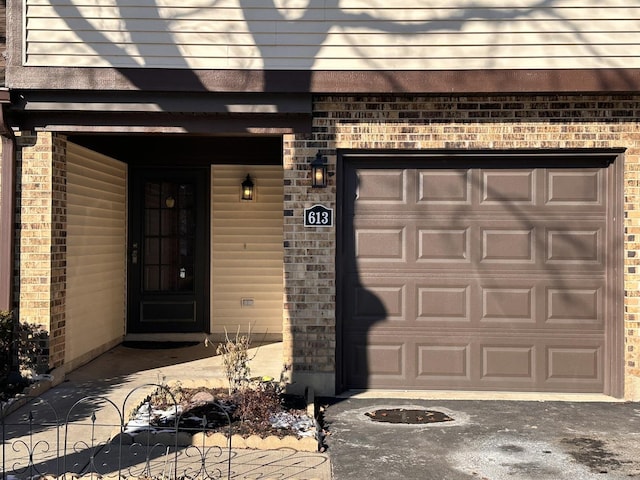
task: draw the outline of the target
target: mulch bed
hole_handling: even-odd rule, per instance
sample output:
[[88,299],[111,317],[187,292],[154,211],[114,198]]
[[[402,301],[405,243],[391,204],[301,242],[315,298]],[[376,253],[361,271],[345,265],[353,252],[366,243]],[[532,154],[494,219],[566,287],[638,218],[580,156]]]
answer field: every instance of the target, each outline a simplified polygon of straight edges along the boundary
[[[306,400],[301,396],[278,394],[271,390],[254,390],[250,389],[230,395],[226,388],[191,388],[171,387],[169,390],[173,396],[169,395],[165,389],[159,389],[149,397],[147,402],[151,407],[151,412],[143,406],[137,411],[137,419],[142,423],[147,420],[151,428],[160,429],[175,429],[175,415],[170,415],[178,405],[180,413],[178,430],[194,433],[204,429],[209,434],[218,433],[229,434],[229,419],[232,434],[238,434],[245,438],[254,435],[264,438],[273,435],[279,438],[283,438],[289,435],[301,436],[291,423],[313,423],[306,413]],[[135,431],[136,425],[130,421],[128,425],[130,431]],[[278,421],[274,427],[274,416]],[[141,425],[140,430],[146,429]],[[229,415],[228,419],[224,411]]]

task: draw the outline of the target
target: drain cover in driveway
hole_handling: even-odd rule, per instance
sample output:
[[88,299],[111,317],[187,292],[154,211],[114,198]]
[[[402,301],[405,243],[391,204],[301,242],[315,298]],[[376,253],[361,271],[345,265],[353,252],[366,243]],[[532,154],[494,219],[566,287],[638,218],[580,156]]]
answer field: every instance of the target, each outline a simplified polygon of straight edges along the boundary
[[433,423],[453,421],[454,419],[444,413],[438,411],[428,410],[408,409],[397,408],[393,409],[380,409],[365,413],[372,421],[379,422],[399,424],[428,424]]

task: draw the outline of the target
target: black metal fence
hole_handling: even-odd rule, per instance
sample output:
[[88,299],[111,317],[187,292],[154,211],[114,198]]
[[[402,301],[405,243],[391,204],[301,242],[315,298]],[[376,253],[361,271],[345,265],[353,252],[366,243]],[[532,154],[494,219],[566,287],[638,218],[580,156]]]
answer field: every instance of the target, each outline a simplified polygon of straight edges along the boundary
[[[147,384],[130,391],[120,407],[104,396],[86,396],[77,401],[65,412],[59,412],[51,402],[39,397],[26,399],[26,404],[10,414],[2,413],[2,480],[34,479],[50,476],[73,479],[78,476],[161,479],[230,479],[232,475],[231,421],[225,405],[209,402],[208,412],[214,411],[213,418],[186,416],[170,390],[165,385]],[[215,432],[219,438],[222,430],[227,440],[225,446],[211,446],[211,438]],[[163,398],[163,408],[159,411],[152,398]],[[127,418],[132,411],[138,411],[136,418]],[[155,390],[155,395],[147,395],[151,388]]]

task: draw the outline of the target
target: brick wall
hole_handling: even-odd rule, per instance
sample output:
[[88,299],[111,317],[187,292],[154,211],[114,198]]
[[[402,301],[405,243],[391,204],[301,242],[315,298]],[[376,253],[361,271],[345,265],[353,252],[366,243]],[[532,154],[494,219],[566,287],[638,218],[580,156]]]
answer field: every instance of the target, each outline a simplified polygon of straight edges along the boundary
[[335,177],[330,178],[328,189],[314,190],[310,188],[309,164],[318,150],[326,154],[331,170],[335,171],[336,149],[531,149],[626,148],[624,178],[625,235],[624,276],[625,396],[629,399],[640,398],[640,294],[638,290],[640,251],[640,213],[638,206],[640,191],[640,96],[627,95],[613,96],[564,95],[528,96],[472,96],[410,97],[387,95],[369,96],[317,96],[314,101],[313,134],[285,137],[284,157],[285,173],[285,332],[290,326],[292,335],[285,337],[285,351],[294,368],[294,376],[322,388],[331,385],[335,368],[335,267],[334,230],[306,228],[302,226],[303,209],[316,203],[336,208]]
[[20,228],[16,242],[17,267],[19,272],[16,294],[18,298],[20,321],[42,325],[49,334],[47,354],[49,367],[60,367],[64,360],[65,336],[66,235],[66,141],[52,133],[41,133],[36,136],[24,132],[18,138],[16,206],[17,218]]
[[52,169],[51,186],[52,190],[51,217],[52,230],[51,237],[51,288],[50,297],[51,307],[50,332],[51,336],[50,345],[50,357],[52,366],[57,367],[64,363],[65,356],[66,308],[65,304],[66,290],[66,231],[67,227],[66,212],[66,139],[55,135],[52,140],[53,153],[52,158]]
[[319,148],[324,152],[327,145],[309,138],[286,135],[283,144],[284,184],[284,277],[285,289],[283,330],[284,362],[293,366],[292,380],[296,386],[312,386],[319,392],[332,392],[334,387],[335,351],[335,228],[304,227],[302,219],[304,209],[317,203],[334,208],[336,196],[335,181],[328,188],[312,189],[309,164],[314,158]]

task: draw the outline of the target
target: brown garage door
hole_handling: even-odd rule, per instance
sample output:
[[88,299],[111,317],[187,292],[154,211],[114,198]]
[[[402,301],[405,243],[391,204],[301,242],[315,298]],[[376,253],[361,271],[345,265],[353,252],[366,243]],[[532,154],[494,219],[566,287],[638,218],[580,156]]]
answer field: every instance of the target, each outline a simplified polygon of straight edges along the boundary
[[612,225],[611,202],[613,169],[594,161],[545,165],[545,159],[450,159],[385,157],[376,159],[346,156],[343,187],[342,254],[338,268],[342,278],[340,287],[342,374],[344,388],[442,389],[576,392],[603,392],[607,352],[605,348],[612,275],[609,241]]

